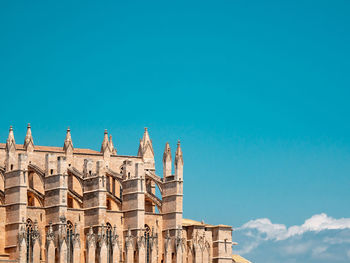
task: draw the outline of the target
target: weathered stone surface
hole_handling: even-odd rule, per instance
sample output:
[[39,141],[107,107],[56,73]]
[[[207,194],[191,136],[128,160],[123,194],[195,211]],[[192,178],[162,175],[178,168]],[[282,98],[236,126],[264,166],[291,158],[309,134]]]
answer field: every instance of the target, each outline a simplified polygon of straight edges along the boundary
[[[0,145],[0,189],[4,194],[0,198],[1,207],[0,230],[4,234],[0,236],[0,254],[7,255],[8,259],[25,263],[28,256],[33,262],[50,263],[96,263],[122,262],[133,263],[182,263],[231,262],[232,230],[230,226],[215,226],[182,218],[183,206],[183,155],[180,144],[178,143],[173,165],[170,144],[166,144],[163,156],[163,177],[158,176],[155,170],[154,151],[148,130],[146,129],[141,140],[137,156],[126,156],[118,155],[111,136],[105,130],[100,151],[74,148],[71,132],[68,128],[63,147],[55,147],[39,146],[34,144],[31,126],[28,125],[24,145],[16,144],[14,131],[11,126],[7,142]],[[155,196],[157,186],[162,196]],[[176,171],[172,174],[172,165]]]

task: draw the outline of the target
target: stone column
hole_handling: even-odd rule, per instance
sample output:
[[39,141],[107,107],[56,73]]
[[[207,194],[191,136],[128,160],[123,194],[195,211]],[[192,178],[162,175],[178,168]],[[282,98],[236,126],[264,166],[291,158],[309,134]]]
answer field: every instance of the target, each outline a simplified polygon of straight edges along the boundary
[[116,226],[113,227],[112,243],[113,257],[112,262],[115,263],[119,263],[120,261],[120,254],[119,239],[116,230]]
[[144,263],[146,258],[145,251],[145,241],[144,236],[140,236],[138,239],[137,244],[138,248],[137,246],[138,252],[137,254],[138,258],[138,263]]
[[194,247],[194,253],[195,251],[194,259],[194,263],[202,263],[202,251],[199,245],[197,244],[195,244]]
[[59,256],[59,262],[62,263],[67,263],[67,247],[66,240],[64,239],[60,242],[61,244],[60,243]]
[[[81,260],[81,251],[80,240],[80,236],[79,234],[75,232],[73,235],[73,262],[76,263],[76,262],[79,263]],[[77,225],[75,225],[74,231],[76,231]]]
[[164,244],[164,259],[165,263],[170,263],[172,262],[171,253],[171,240],[169,232],[169,230],[168,229],[165,233]]
[[18,261],[20,263],[26,263],[26,255],[27,251],[26,234],[24,226],[25,224],[23,223],[20,229],[20,231],[18,235],[18,246],[19,250]]
[[32,234],[33,248],[33,263],[40,263],[40,252],[41,248],[40,239],[40,235],[37,224],[37,221],[35,221],[34,224],[34,229]]
[[99,260],[99,263],[107,263],[107,252],[108,254],[106,240],[104,237],[100,242]]
[[209,263],[210,261],[210,255],[209,250],[210,252],[210,247],[207,245],[206,245],[203,250],[203,263]]
[[55,236],[53,231],[52,224],[50,223],[48,231],[46,237],[46,262],[49,263],[55,263],[55,247],[54,242]]
[[38,239],[34,239],[33,242],[33,263],[40,263],[40,243]]
[[116,244],[113,244],[113,263],[119,263],[120,261],[120,251],[118,243],[114,243]]
[[130,229],[128,229],[127,234],[125,238],[125,242],[126,258],[126,263],[133,263],[134,261],[134,250],[133,237],[132,237]]
[[87,263],[95,263],[95,258],[96,242],[96,238],[94,233],[93,232],[92,228],[91,226],[88,234],[87,237],[87,246],[86,244],[87,250]]
[[158,251],[158,240],[157,235],[155,236],[154,237],[152,232],[152,237],[150,237],[150,262],[153,263],[157,263],[158,259],[157,255]]

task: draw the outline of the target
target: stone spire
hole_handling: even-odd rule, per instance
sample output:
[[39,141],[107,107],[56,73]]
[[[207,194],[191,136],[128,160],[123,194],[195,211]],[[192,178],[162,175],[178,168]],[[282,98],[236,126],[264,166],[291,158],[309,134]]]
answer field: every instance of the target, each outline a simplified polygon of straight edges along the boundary
[[117,153],[117,151],[115,147],[114,146],[112,139],[112,135],[110,135],[109,140],[109,144],[110,150],[113,155],[116,155]]
[[175,156],[175,162],[176,164],[180,162],[180,160],[183,165],[183,156],[180,143],[180,140],[178,140],[176,153]]
[[66,137],[65,139],[63,148],[66,153],[72,153],[74,148],[73,147],[73,142],[72,142],[70,129],[68,126],[67,130]]
[[12,126],[10,126],[8,138],[6,142],[6,149],[9,153],[10,150],[14,150],[16,149],[16,145],[14,135]]
[[171,176],[172,170],[172,160],[171,151],[168,141],[165,146],[165,149],[163,155],[163,176],[166,177]]
[[175,178],[178,179],[182,180],[183,174],[183,156],[180,144],[180,141],[178,141],[177,146],[177,148],[175,156]]
[[101,147],[101,152],[103,153],[107,151],[107,150],[111,150],[110,149],[108,137],[108,133],[106,128],[104,132],[104,137]]
[[149,135],[148,130],[146,127],[144,131],[143,137],[140,141],[140,143],[138,151],[138,156],[142,156],[146,166],[145,168],[148,169],[154,169],[154,153],[153,149],[152,142]]
[[34,149],[34,145],[32,135],[30,123],[28,123],[27,127],[27,131],[26,136],[24,142],[24,149],[27,151],[33,151]]

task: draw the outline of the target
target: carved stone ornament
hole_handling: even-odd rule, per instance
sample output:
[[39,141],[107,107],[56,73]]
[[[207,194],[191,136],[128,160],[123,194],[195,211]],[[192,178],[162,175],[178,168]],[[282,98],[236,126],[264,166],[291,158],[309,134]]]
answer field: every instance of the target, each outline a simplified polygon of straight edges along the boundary
[[49,227],[46,237],[46,239],[49,244],[50,241],[54,241],[55,235],[52,227],[52,223],[50,221],[49,226]]
[[87,246],[89,247],[91,245],[95,246],[96,242],[96,238],[94,233],[93,232],[92,226],[91,228],[90,226],[89,233],[87,235]]

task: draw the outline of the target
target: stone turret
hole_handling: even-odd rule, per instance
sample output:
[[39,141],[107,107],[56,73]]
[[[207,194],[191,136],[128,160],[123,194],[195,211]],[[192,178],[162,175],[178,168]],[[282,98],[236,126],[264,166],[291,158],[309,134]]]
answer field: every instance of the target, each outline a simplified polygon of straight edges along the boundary
[[145,164],[145,169],[149,169],[154,170],[155,168],[154,153],[153,149],[152,142],[149,135],[148,130],[149,129],[145,128],[143,137],[140,141],[140,143],[138,152],[138,156],[140,156],[142,157]]
[[168,177],[172,175],[172,160],[171,151],[168,141],[165,146],[165,149],[163,155],[163,178]]
[[[183,160],[181,147],[179,141],[178,144],[175,156],[175,176],[168,176],[164,178],[162,198],[163,203],[162,207],[163,219],[163,231],[170,231],[170,236],[175,236],[179,228],[182,224],[183,200],[183,183],[182,179],[183,171]],[[163,162],[164,164],[164,157],[171,161],[169,158],[170,148],[169,146],[168,150],[166,145],[166,153],[164,153]]]
[[31,128],[30,123],[28,123],[26,136],[24,142],[24,149],[28,152],[33,152],[34,150],[34,144],[32,136]]

